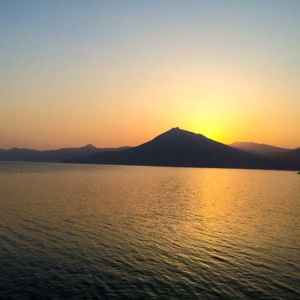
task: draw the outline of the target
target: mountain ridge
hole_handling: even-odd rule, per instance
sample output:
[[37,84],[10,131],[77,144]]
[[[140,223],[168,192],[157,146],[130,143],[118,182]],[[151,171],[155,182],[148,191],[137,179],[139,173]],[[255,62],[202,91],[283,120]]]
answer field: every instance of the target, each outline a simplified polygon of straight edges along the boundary
[[63,148],[55,150],[39,150],[24,148],[20,148],[14,147],[8,150],[0,149],[0,161],[10,161],[33,162],[61,162],[65,160],[74,158],[79,157],[84,157],[91,154],[100,152],[111,151],[127,148],[128,147],[112,148],[98,148],[90,144],[84,146],[76,148]]
[[251,169],[287,169],[288,167],[275,161],[260,157],[228,146],[210,139],[203,135],[180,129],[179,127],[175,127],[159,135],[147,142],[132,148],[118,151],[93,154],[80,159],[67,160],[68,163],[84,163],[134,165],[163,166],[198,167],[242,168]]
[[274,153],[279,153],[286,152],[291,150],[293,149],[283,148],[266,144],[262,144],[253,142],[235,142],[230,144],[227,146],[251,153],[260,155],[267,156]]
[[[8,150],[0,149],[0,161],[46,162],[53,162],[115,164],[142,165],[165,166],[200,167],[238,168],[263,169],[282,169],[291,170],[300,169],[300,148],[293,149],[289,149],[251,142],[238,142],[226,145],[208,138],[203,135],[174,127],[169,130],[160,134],[152,139],[135,147],[103,148],[98,148],[91,144],[76,148],[63,148],[55,150],[39,150],[14,147]],[[249,145],[260,149],[260,153],[256,148],[256,152],[246,149]],[[239,150],[240,145],[247,146]]]
[[294,167],[299,170],[300,170],[300,147],[296,148],[286,152],[280,153],[276,153],[271,156],[272,159],[283,164],[286,164],[290,166],[290,167]]

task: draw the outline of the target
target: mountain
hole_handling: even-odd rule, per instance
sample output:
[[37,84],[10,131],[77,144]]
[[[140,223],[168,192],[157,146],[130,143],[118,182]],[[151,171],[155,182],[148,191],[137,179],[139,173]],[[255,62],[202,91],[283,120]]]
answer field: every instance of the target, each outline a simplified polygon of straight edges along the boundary
[[263,156],[268,156],[271,154],[277,153],[281,153],[286,152],[292,150],[290,149],[282,148],[271,146],[272,145],[261,144],[250,142],[236,142],[228,145],[233,148],[234,148],[247,152]]
[[283,164],[290,166],[292,168],[300,170],[300,147],[283,153],[277,153],[272,155],[272,159],[277,162]]
[[65,160],[74,158],[83,157],[96,153],[107,151],[113,151],[122,149],[126,149],[129,147],[115,148],[97,148],[90,144],[83,147],[77,148],[66,148],[55,150],[50,150],[42,151],[30,149],[13,148],[9,150],[4,150],[0,149],[0,161],[12,161],[33,162],[60,162]]
[[71,163],[85,163],[108,164],[135,165],[162,166],[199,167],[241,168],[276,169],[284,169],[285,166],[261,157],[253,155],[214,141],[202,135],[182,130],[177,127],[170,130],[158,136],[152,140],[139,146],[119,151],[100,153],[90,155],[83,158],[72,159],[65,161]]

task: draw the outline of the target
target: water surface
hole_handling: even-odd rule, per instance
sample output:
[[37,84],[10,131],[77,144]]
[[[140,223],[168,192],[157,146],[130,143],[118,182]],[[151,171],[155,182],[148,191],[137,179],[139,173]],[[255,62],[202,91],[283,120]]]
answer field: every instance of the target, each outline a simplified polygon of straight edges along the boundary
[[114,166],[12,163],[0,163],[0,298],[11,299],[191,299],[300,299],[300,178],[295,172],[275,171]]

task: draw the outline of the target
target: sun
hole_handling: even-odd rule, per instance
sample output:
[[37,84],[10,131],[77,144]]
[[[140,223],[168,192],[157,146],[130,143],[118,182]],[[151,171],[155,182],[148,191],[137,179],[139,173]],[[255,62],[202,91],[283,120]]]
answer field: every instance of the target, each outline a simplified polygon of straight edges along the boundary
[[224,139],[224,131],[221,125],[220,121],[212,117],[205,116],[205,117],[200,120],[196,122],[192,128],[192,131],[203,135],[210,139],[220,142]]

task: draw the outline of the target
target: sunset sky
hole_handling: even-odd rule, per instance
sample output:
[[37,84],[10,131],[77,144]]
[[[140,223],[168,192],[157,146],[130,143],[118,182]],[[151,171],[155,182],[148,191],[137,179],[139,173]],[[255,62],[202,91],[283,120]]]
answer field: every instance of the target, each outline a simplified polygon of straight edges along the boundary
[[78,147],[90,143],[99,147],[132,146],[140,144],[173,127],[177,127],[198,133],[226,144],[238,141],[249,141],[293,148],[300,147],[300,0],[232,1],[168,0],[137,1],[110,1],[1,0],[0,5],[0,148],[23,147],[41,149],[53,149],[65,147]]

